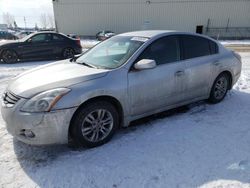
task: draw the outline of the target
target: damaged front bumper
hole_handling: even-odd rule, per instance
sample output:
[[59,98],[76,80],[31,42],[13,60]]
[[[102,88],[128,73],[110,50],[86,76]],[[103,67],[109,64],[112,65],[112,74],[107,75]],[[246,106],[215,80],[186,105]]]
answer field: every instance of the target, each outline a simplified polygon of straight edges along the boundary
[[3,106],[1,108],[2,115],[4,120],[5,120],[7,129],[9,133],[19,140],[27,144],[34,145],[43,145],[60,144],[64,144],[68,143],[68,135],[70,122],[73,115],[76,110],[76,107],[74,108],[58,110],[53,111],[44,113],[28,113],[20,111],[20,107],[24,102],[23,98],[22,100],[18,101],[18,105],[12,108],[8,108]]

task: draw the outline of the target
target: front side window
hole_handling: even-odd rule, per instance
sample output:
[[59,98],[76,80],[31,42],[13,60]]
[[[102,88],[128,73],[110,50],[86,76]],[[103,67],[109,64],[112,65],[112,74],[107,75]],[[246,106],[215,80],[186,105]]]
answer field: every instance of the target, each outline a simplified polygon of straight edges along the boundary
[[207,39],[201,37],[195,36],[191,36],[185,35],[187,36],[181,36],[182,45],[184,53],[184,59],[189,59],[199,57],[206,56],[211,54],[210,49],[210,41]]
[[118,67],[125,63],[139,48],[147,39],[145,38],[141,39],[143,38],[124,36],[116,36],[99,44],[78,58],[76,60],[77,63],[84,64],[92,65],[93,67],[109,69],[113,69]]
[[36,35],[31,38],[32,40],[32,42],[46,42],[50,40],[50,38],[48,34],[39,34],[37,35]]
[[179,44],[178,39],[174,36],[169,36],[159,39],[148,46],[142,53],[139,57],[137,61],[144,59],[150,59],[155,60],[157,65],[159,65],[167,63],[175,62],[180,60],[180,55]]

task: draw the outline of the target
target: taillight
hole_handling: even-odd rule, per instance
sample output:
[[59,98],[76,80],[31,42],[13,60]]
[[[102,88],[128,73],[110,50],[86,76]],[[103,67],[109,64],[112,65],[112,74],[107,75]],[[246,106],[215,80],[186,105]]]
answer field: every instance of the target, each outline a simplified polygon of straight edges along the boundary
[[80,38],[76,40],[77,45],[80,47],[83,47],[81,46],[81,42]]

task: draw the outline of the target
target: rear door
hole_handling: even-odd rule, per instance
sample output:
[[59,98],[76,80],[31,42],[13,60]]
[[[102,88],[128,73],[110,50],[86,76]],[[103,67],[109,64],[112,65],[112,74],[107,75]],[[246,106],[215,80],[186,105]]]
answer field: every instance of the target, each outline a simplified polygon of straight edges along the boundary
[[168,36],[157,40],[148,46],[135,62],[135,63],[143,59],[150,59],[155,60],[157,65],[154,69],[150,69],[138,71],[132,68],[128,74],[128,91],[130,99],[131,115],[139,115],[150,112],[159,110],[173,104],[181,102],[183,99],[183,93],[185,85],[185,65],[180,60],[180,55],[179,42],[177,37],[173,36]]
[[18,47],[22,52],[22,56],[25,58],[47,58],[53,55],[53,45],[51,45],[51,34],[49,33],[43,33],[35,35]]
[[211,82],[212,73],[213,69],[213,63],[217,60],[217,56],[215,47],[212,48],[212,41],[202,37],[189,35],[181,35],[180,37],[182,53],[182,58],[186,65],[186,71],[185,69],[186,77],[186,86],[185,99],[190,100],[206,96],[209,92],[209,85]]

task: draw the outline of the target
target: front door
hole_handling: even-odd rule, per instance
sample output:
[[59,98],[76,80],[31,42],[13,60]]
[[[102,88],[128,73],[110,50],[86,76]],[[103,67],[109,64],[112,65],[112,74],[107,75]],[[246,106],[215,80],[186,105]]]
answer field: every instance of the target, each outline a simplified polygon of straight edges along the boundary
[[173,36],[168,36],[157,40],[148,46],[142,53],[136,61],[137,62],[143,59],[151,59],[156,61],[157,67],[153,69],[150,69],[138,71],[132,68],[128,75],[128,90],[130,101],[130,105],[131,107],[130,112],[132,116],[141,115],[145,113],[152,112],[180,102],[183,100],[183,92],[185,89],[185,64],[180,61],[180,55],[179,42],[177,38]]
[[22,53],[23,58],[41,58],[48,57],[53,54],[53,46],[50,44],[51,40],[51,34],[44,33],[42,34],[38,34],[29,39],[20,46]]

